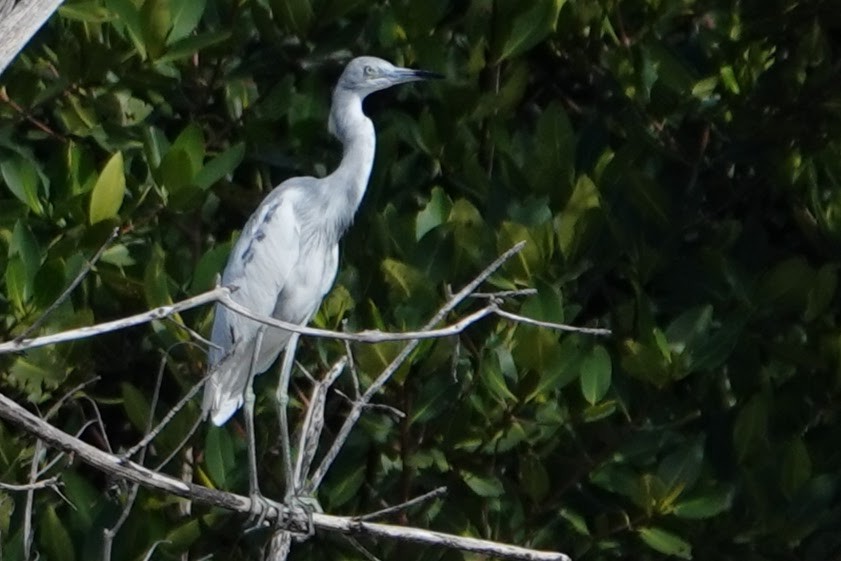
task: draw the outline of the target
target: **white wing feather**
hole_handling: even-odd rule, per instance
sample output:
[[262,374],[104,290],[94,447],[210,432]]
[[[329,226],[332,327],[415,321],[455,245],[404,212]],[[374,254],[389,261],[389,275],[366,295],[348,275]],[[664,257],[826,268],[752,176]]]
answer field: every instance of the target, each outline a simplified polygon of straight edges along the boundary
[[[231,295],[236,302],[259,314],[267,316],[273,315],[281,293],[299,259],[301,244],[301,228],[294,211],[294,191],[280,186],[270,193],[249,220],[234,247],[222,277],[223,284],[238,287]],[[224,424],[242,404],[244,390],[249,378],[249,372],[256,334],[261,324],[233,312],[217,304],[212,332],[212,341],[219,349],[211,348],[209,359],[212,372],[205,391],[203,409],[210,414],[213,423],[218,426]],[[266,370],[284,347],[290,334],[268,327],[262,343],[257,373]]]

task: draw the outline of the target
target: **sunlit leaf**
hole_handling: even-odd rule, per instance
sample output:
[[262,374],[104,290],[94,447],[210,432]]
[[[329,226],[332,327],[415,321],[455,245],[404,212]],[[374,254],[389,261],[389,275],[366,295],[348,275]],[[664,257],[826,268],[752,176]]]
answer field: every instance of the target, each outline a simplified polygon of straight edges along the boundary
[[610,355],[603,346],[598,345],[593,347],[592,351],[581,361],[581,368],[580,381],[582,394],[587,401],[591,404],[595,404],[601,400],[610,388],[611,381],[612,367]]
[[123,201],[126,185],[122,152],[117,152],[111,157],[102,170],[91,193],[89,208],[89,224],[95,224],[100,221],[117,217]]
[[656,527],[644,527],[637,530],[638,534],[644,543],[654,550],[661,553],[678,557],[684,559],[692,559],[692,548],[689,543],[673,533]]

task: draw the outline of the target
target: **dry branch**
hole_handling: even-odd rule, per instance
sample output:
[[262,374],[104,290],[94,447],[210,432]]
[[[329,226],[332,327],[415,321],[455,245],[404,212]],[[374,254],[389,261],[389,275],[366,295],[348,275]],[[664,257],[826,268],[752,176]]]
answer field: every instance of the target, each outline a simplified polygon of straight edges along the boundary
[[[0,416],[52,446],[74,454],[83,461],[112,476],[202,503],[242,513],[250,513],[251,500],[243,496],[211,489],[179,480],[100,450],[60,430],[26,410],[4,395],[0,393]],[[346,534],[391,538],[423,544],[444,546],[471,552],[505,558],[533,561],[569,561],[569,557],[560,553],[540,551],[483,540],[406,527],[358,521],[351,517],[344,517],[313,513],[312,522],[316,529]],[[275,504],[277,510],[268,514],[277,523],[278,512],[283,514],[280,524],[288,529],[306,527],[308,522],[302,514],[286,509],[283,505]]]
[[0,75],[5,70],[38,30],[61,4],[63,0],[21,0],[13,5],[10,12],[0,19]]

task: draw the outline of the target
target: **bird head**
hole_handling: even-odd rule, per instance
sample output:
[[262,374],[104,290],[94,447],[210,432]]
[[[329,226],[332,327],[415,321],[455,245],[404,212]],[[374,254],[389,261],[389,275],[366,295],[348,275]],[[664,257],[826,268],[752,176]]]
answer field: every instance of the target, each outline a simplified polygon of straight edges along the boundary
[[371,93],[404,83],[434,78],[442,78],[443,76],[437,73],[421,70],[397,67],[382,59],[368,56],[353,58],[345,68],[338,82],[337,87],[348,91],[354,92],[364,97]]

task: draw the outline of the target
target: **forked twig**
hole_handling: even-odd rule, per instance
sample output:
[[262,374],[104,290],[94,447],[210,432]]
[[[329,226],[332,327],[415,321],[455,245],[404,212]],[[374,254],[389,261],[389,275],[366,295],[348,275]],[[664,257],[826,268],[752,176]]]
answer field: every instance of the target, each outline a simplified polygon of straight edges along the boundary
[[86,260],[80,271],[74,279],[55,301],[28,327],[19,336],[15,338],[15,342],[21,342],[40,327],[46,320],[70,295],[81,282],[89,273],[105,251],[118,236],[120,229],[115,227],[107,239],[97,251],[90,260]]
[[359,521],[367,521],[385,517],[405,510],[411,507],[426,501],[445,495],[447,491],[447,487],[443,486],[422,495],[396,505],[363,515],[353,517]]
[[[333,442],[318,467],[309,479],[304,490],[306,494],[312,494],[319,486],[350,434],[365,406],[371,399],[391,377],[420,343],[420,339],[414,339],[409,342],[371,385],[367,389],[359,400],[356,400]],[[525,242],[519,242],[496,259],[469,283],[443,305],[423,328],[430,331],[440,322],[462,301],[466,298],[486,279],[509,259],[523,249]]]

